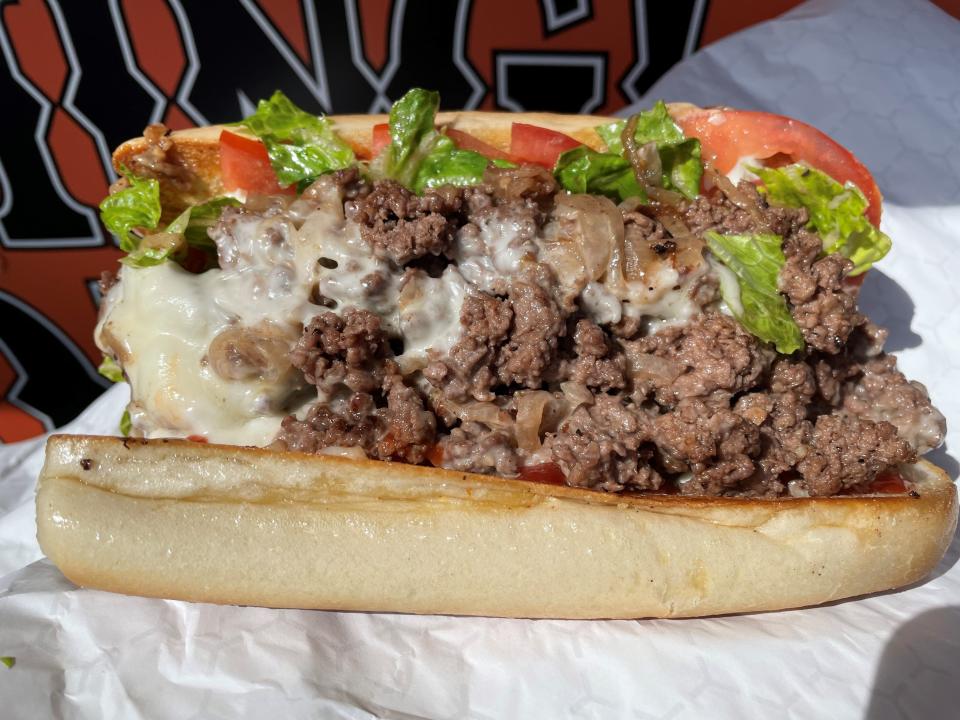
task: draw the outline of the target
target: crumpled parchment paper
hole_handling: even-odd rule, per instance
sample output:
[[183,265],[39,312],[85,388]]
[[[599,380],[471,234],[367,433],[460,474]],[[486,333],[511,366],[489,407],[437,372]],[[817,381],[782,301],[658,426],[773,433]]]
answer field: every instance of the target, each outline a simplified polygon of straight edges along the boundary
[[[716,717],[853,718],[948,717],[960,707],[960,544],[956,541],[930,580],[901,591],[801,611],[683,621],[536,621],[301,611],[215,606],[127,597],[77,589],[43,558],[34,538],[34,482],[42,460],[40,440],[0,448],[0,656],[15,656],[14,668],[0,667],[1,717],[180,718],[282,717],[287,718]],[[960,446],[960,138],[960,23],[921,0],[811,2],[779,19],[717,43],[674,68],[648,97],[755,108],[788,114],[815,124],[849,147],[873,170],[886,197],[883,229],[895,239],[894,250],[866,280],[861,305],[874,320],[892,329],[889,348],[899,352],[903,371],[924,382],[951,424],[947,445],[933,456],[956,479]],[[125,387],[116,387],[91,406],[67,431],[113,433],[125,401]]]

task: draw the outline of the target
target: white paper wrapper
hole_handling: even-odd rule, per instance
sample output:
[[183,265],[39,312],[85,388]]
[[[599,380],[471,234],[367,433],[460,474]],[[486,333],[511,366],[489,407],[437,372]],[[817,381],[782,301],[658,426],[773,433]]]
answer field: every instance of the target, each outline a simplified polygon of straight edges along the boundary
[[[282,717],[286,718],[715,717],[948,718],[960,705],[960,545],[956,541],[930,580],[909,589],[815,609],[703,620],[616,622],[531,621],[275,610],[201,605],[126,597],[77,589],[43,558],[34,540],[33,487],[41,461],[39,440],[0,449],[0,656],[16,656],[14,669],[0,668],[1,717],[182,718]],[[960,450],[960,244],[960,132],[960,24],[925,2],[817,2],[715,45],[674,69],[649,96],[772,110],[807,120],[844,142],[872,168],[887,198],[883,227],[895,240],[894,251],[866,281],[860,304],[872,318],[892,329],[889,347],[899,352],[905,373],[926,382],[936,403],[953,423],[946,448]],[[127,398],[120,386],[92,405],[68,431],[112,433]],[[933,455],[956,478],[959,465],[946,449]]]

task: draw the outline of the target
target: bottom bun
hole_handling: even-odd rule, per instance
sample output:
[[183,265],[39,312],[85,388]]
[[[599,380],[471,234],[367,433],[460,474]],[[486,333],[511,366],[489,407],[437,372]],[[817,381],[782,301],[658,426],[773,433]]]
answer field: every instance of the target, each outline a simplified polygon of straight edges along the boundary
[[943,471],[924,461],[901,469],[914,484],[914,495],[759,500],[617,495],[405,465],[165,440],[148,441],[101,437],[57,436],[50,438],[38,490],[38,536],[42,549],[67,577],[79,585],[128,594],[207,602],[281,607],[546,618],[687,617],[806,606],[906,585],[926,576],[945,552],[957,524],[957,492]]

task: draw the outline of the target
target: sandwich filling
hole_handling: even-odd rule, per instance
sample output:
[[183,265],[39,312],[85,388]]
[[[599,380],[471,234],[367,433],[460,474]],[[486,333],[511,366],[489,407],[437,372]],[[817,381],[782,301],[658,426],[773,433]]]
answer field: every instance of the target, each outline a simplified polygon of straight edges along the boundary
[[[633,119],[602,155],[623,159],[628,170],[601,184],[588,172],[570,180],[577,147],[560,156],[552,169],[523,162],[484,162],[469,182],[423,182],[422,166],[393,173],[359,161],[298,181],[301,193],[255,193],[202,209],[139,241],[117,276],[106,276],[97,343],[130,383],[129,432],[142,437],[198,437],[209,441],[423,464],[604,490],[712,496],[817,496],[870,491],[877,479],[942,443],[946,425],[921,384],[907,380],[882,348],[886,333],[857,310],[858,274],[869,266],[886,237],[855,222],[833,223],[830,213],[861,194],[842,187],[825,204],[811,199],[810,182],[834,182],[809,167],[753,168],[737,184],[711,167],[691,183],[675,165],[672,180],[659,155],[667,142],[632,143]],[[205,213],[211,218],[198,227],[207,260],[194,267],[181,252]],[[786,187],[807,192],[793,203]],[[397,153],[397,132],[384,153]],[[670,157],[691,140],[680,137]]]

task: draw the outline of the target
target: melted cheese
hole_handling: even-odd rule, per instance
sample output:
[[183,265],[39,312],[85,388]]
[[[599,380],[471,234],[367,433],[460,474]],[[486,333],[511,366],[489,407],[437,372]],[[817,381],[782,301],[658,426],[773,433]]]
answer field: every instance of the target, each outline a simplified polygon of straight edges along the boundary
[[403,373],[407,374],[426,365],[428,349],[445,355],[453,346],[461,334],[460,314],[464,299],[470,289],[468,284],[455,266],[448,266],[440,278],[432,278],[421,270],[408,274],[399,297],[399,318],[401,335],[404,342],[404,353],[397,358]]
[[97,330],[97,340],[103,351],[119,353],[132,388],[131,420],[138,433],[148,437],[203,435],[216,442],[262,445],[269,443],[277,432],[287,404],[293,400],[301,386],[296,374],[290,371],[276,381],[252,380],[225,380],[215,373],[206,358],[210,343],[221,331],[236,323],[251,324],[267,315],[266,304],[252,300],[254,281],[220,270],[193,276],[172,262],[148,268],[123,268],[121,281],[111,290],[108,310]]
[[[284,215],[263,216],[252,214],[234,220],[228,238],[218,238],[221,267],[195,276],[172,262],[146,268],[123,267],[120,280],[107,296],[95,336],[102,351],[118,357],[132,387],[130,414],[135,433],[148,437],[202,435],[215,442],[251,445],[269,445],[279,429],[281,420],[305,401],[312,389],[305,385],[299,372],[288,366],[271,378],[225,379],[216,373],[207,356],[211,343],[222,331],[234,327],[254,328],[265,320],[289,331],[291,346],[303,327],[315,315],[329,310],[314,303],[316,290],[336,303],[335,313],[350,305],[364,307],[389,320],[395,316],[398,281],[383,262],[375,259],[354,224],[345,224],[339,213],[317,209],[298,228]],[[372,293],[364,289],[364,280],[377,272],[383,273],[384,287]],[[318,262],[321,257],[335,261],[338,267],[329,269]]]

